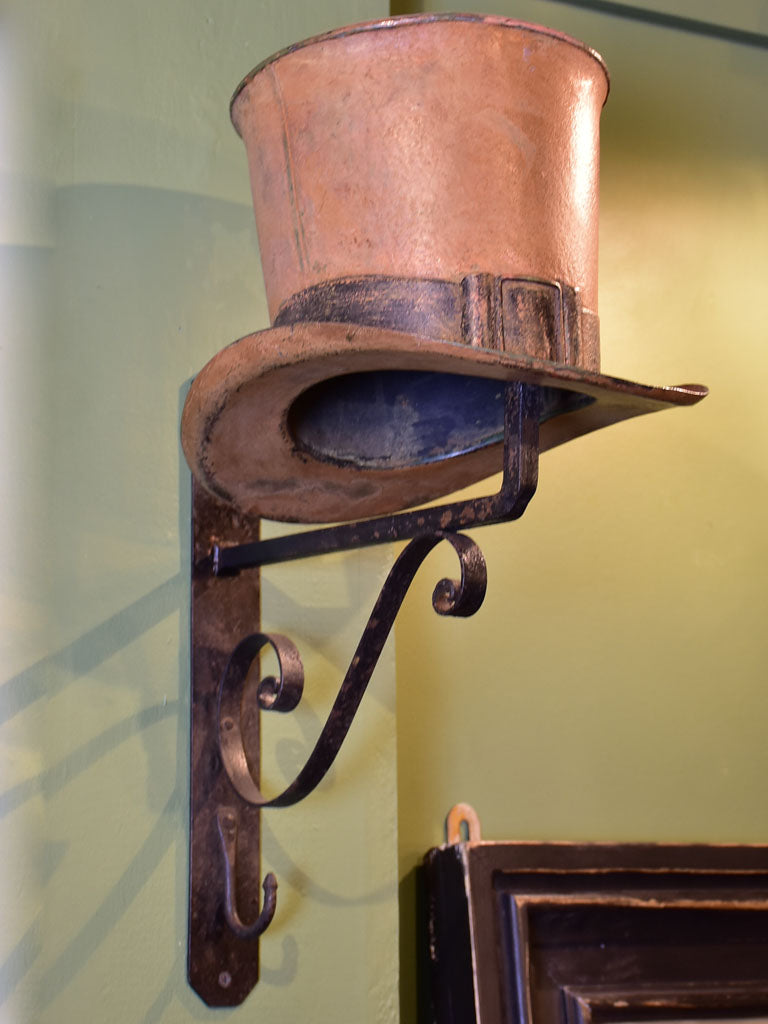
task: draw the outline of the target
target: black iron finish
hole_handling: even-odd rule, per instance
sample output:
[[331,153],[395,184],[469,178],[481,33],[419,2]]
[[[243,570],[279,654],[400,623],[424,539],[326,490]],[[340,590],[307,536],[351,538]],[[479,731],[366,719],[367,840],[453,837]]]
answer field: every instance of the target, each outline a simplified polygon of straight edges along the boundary
[[[451,544],[460,559],[461,580],[441,579],[433,592],[433,605],[438,614],[465,617],[473,614],[481,606],[486,590],[486,567],[482,554],[476,544],[465,535],[439,532],[412,540],[398,558],[389,574],[375,605],[325,725],[311,754],[294,781],[279,795],[268,799],[262,794],[245,750],[240,723],[241,708],[246,707],[243,696],[251,661],[241,653],[244,648],[257,652],[262,637],[252,636],[238,646],[224,674],[221,685],[219,708],[219,736],[223,765],[232,784],[242,799],[254,807],[283,807],[297,803],[314,790],[332,765],[348,732],[403,600],[419,568],[429,552],[443,540]],[[281,664],[281,674],[284,678],[296,667],[293,660],[287,665]],[[280,647],[275,643],[275,649],[280,660]]]
[[476,499],[323,528],[266,540],[234,545],[215,544],[211,550],[212,569],[215,575],[224,575],[245,569],[333,552],[382,544],[440,532],[445,533],[517,519],[522,515],[535,492],[538,474],[538,432],[541,397],[537,388],[519,383],[505,384],[504,450],[502,483],[498,494]]
[[[597,369],[599,365],[599,317],[582,305],[580,290],[558,280],[473,273],[457,281],[368,275],[332,280],[308,288],[290,297],[277,312],[275,327],[307,323],[338,323],[397,331],[477,349],[504,351],[558,364]],[[382,369],[341,375],[317,383],[296,398],[289,410],[286,427],[297,449],[316,461],[362,469],[405,469],[450,459],[502,442],[505,429],[505,384],[495,379],[430,371]],[[537,387],[539,422],[543,422],[591,404],[593,398],[561,387]]]
[[599,346],[599,320],[596,314],[582,307],[579,290],[561,281],[526,277],[499,277],[485,272],[465,276],[460,282],[439,279],[368,276],[337,279],[307,288],[284,302],[274,319],[274,327],[309,322],[338,322],[395,330],[481,348],[514,351],[558,362],[583,363]]
[[[219,683],[238,639],[260,621],[259,574],[252,571],[221,580],[213,575],[208,556],[212,542],[222,536],[239,541],[258,533],[258,522],[242,517],[193,483],[192,534],[190,812],[188,971],[190,985],[209,1006],[235,1006],[241,1004],[258,980],[259,964],[258,934],[266,927],[275,909],[275,876],[265,878],[264,908],[260,911],[260,818],[258,810],[237,800],[222,765],[216,725]],[[240,716],[241,734],[252,772],[259,773],[259,720],[255,701]]]
[[245,939],[258,938],[271,923],[276,907],[277,879],[271,871],[266,875],[263,883],[264,901],[261,912],[252,924],[248,925],[241,921],[236,904],[237,820],[235,809],[227,807],[218,809],[217,822],[224,856],[225,876],[224,913],[228,926],[238,938]]
[[[470,616],[481,606],[486,590],[486,564],[476,543],[456,530],[520,517],[536,489],[540,396],[535,388],[513,383],[505,386],[504,469],[501,490],[494,496],[261,542],[249,539],[258,534],[258,521],[246,519],[193,484],[192,654],[189,969],[190,984],[210,1006],[240,1005],[258,980],[258,941],[275,914],[277,881],[271,872],[263,881],[264,901],[259,909],[259,809],[296,804],[314,790],[333,763],[350,728],[405,595],[427,554],[445,539],[460,558],[460,580],[440,579],[433,593],[433,607],[441,615]],[[288,712],[296,707],[303,691],[304,673],[297,649],[285,636],[249,632],[259,621],[259,565],[314,554],[409,538],[385,582],[316,745],[294,781],[276,797],[264,797],[259,784],[259,711]],[[262,679],[252,668],[267,644],[277,656],[279,673]]]

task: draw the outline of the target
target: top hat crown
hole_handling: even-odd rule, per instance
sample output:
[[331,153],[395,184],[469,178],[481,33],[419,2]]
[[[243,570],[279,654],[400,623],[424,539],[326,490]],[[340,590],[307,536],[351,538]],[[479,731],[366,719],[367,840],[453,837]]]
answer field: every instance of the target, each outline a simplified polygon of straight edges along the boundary
[[447,493],[499,469],[503,381],[520,380],[542,388],[541,449],[633,415],[698,401],[707,391],[700,386],[652,387],[601,375],[597,306],[599,117],[610,86],[603,60],[587,46],[552,30],[499,18],[468,15],[418,15],[345,28],[301,43],[268,59],[245,78],[232,98],[232,120],[247,149],[271,328],[242,339],[213,358],[193,383],[183,415],[182,436],[186,457],[204,486],[248,512],[301,521],[331,521],[394,511]]

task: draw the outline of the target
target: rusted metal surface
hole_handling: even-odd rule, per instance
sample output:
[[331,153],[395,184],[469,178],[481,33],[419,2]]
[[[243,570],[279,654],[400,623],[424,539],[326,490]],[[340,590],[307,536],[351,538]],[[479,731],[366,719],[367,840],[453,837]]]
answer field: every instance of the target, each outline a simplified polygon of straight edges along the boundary
[[[262,794],[243,745],[237,716],[249,667],[241,658],[231,660],[221,684],[222,704],[222,737],[221,748],[223,765],[235,789],[243,800],[253,807],[286,807],[301,801],[317,787],[333,763],[348,733],[400,607],[421,564],[432,549],[444,540],[452,546],[459,559],[462,574],[459,580],[440,579],[433,594],[433,605],[438,614],[464,617],[474,614],[484,599],[486,587],[485,561],[477,545],[467,537],[460,534],[435,532],[412,540],[397,559],[382,588],[325,724],[313,750],[295,780],[278,795],[269,799]],[[281,664],[281,675],[291,669]]]
[[272,921],[276,909],[277,883],[275,875],[271,872],[266,875],[263,883],[264,901],[258,916],[249,923],[242,922],[238,908],[238,874],[237,870],[238,818],[236,807],[220,807],[217,813],[217,822],[224,856],[225,878],[224,913],[229,929],[240,939],[251,939],[260,937]]
[[579,291],[564,282],[526,277],[500,277],[489,274],[469,274],[458,281],[380,277],[344,278],[316,285],[288,298],[279,309],[273,326],[284,326],[311,321],[348,323],[388,329],[475,347],[516,352],[540,359],[579,366],[589,370],[599,370],[599,321],[595,314],[583,307]]
[[434,1024],[595,1024],[599,1021],[668,1021],[676,1019],[749,1019],[768,1015],[768,847],[469,842],[430,851],[425,862],[428,911],[428,947]]
[[[598,121],[608,87],[606,69],[591,49],[556,32],[498,17],[422,14],[338,30],[294,46],[264,63],[246,78],[232,102],[232,118],[246,145],[272,328],[242,339],[216,356],[192,383],[182,419],[182,444],[192,471],[210,492],[251,514],[302,522],[330,522],[384,515],[429,502],[500,470],[501,402],[493,402],[496,429],[485,418],[476,431],[471,414],[501,392],[495,385],[516,381],[542,388],[541,451],[629,417],[699,401],[707,392],[702,386],[651,387],[601,374],[597,309]],[[380,383],[390,389],[386,400],[400,418],[387,422],[382,411],[359,447],[351,444],[367,417],[350,417]],[[466,430],[438,440],[440,415],[451,418],[459,391]],[[336,423],[336,438],[321,438],[318,433]]]
[[599,116],[609,89],[604,64],[584,45],[551,30],[497,17],[428,17],[395,19],[320,36],[269,61],[243,83],[232,105],[232,119],[246,146],[270,317],[290,295],[340,277],[372,275],[457,280],[478,269],[500,276],[561,280],[580,290],[586,307],[597,312],[597,233]]
[[242,544],[215,543],[211,553],[213,572],[224,575],[246,568],[298,559],[340,550],[350,550],[440,532],[453,532],[462,529],[517,519],[522,515],[535,492],[538,476],[539,390],[512,383],[505,388],[505,433],[503,475],[499,492],[494,495],[396,515]]
[[[259,621],[258,575],[254,570],[224,577],[214,576],[210,550],[223,531],[231,540],[258,529],[258,524],[243,519],[194,486],[194,548],[193,552],[189,915],[188,974],[191,985],[209,1006],[239,1006],[258,980],[258,941],[276,913],[277,880],[271,872],[265,877],[263,906],[258,909],[260,808],[293,805],[314,791],[334,761],[349,730],[406,593],[426,555],[444,539],[456,550],[461,570],[460,580],[440,579],[433,594],[433,606],[440,615],[470,616],[481,606],[486,590],[485,562],[476,544],[464,535],[436,532],[414,539],[400,555],[387,578],[316,745],[296,779],[279,795],[268,800],[259,789],[259,709],[285,712],[297,707],[303,687],[303,669],[295,647],[286,637],[244,632]],[[259,651],[270,643],[279,661],[279,678],[253,679]]]
[[[461,568],[460,580],[440,580],[432,597],[435,610],[442,615],[469,616],[478,609],[486,593],[485,560],[473,541],[433,522],[417,524],[419,535],[401,553],[386,580],[315,747],[294,782],[275,798],[265,798],[259,787],[259,710],[289,712],[297,706],[303,691],[303,669],[297,649],[287,637],[259,633],[259,576],[247,563],[258,546],[258,522],[238,514],[193,484],[192,619],[189,971],[190,984],[210,1006],[239,1005],[258,979],[258,940],[275,914],[277,882],[271,873],[265,878],[263,906],[259,909],[259,808],[293,805],[311,793],[332,765],[350,728],[408,588],[427,554],[444,539],[455,549]],[[507,458],[501,493],[487,504],[510,515],[520,514],[535,490],[537,465],[538,394],[522,385],[509,386],[506,406]],[[259,679],[259,652],[269,644],[278,658],[279,674]],[[335,548],[345,539],[336,532]],[[225,573],[220,562],[231,559]]]
[[[383,470],[417,467],[466,454],[503,440],[504,384],[492,379],[425,371],[383,370],[377,373],[351,373],[323,381],[305,391],[289,409],[288,428],[300,452],[337,466]],[[577,292],[556,282],[496,278],[483,274],[466,276],[457,286],[447,281],[414,281],[380,278],[348,279],[318,286],[291,298],[281,309],[275,324],[281,326],[308,321],[351,323],[415,333],[449,342],[520,352],[537,358],[589,367],[591,350],[598,358],[596,333],[590,345],[583,340],[596,325],[582,331],[582,311]],[[592,403],[592,397],[553,388],[541,388],[539,421],[572,413]]]
[[[278,797],[264,798],[259,787],[259,710],[290,711],[298,705],[303,687],[303,671],[297,650],[286,637],[245,632],[259,622],[258,574],[253,570],[228,576],[214,576],[211,549],[224,533],[231,540],[258,530],[258,525],[227,509],[195,485],[192,608],[192,657],[189,924],[188,974],[191,985],[209,1006],[239,1006],[258,980],[258,941],[276,914],[277,881],[271,872],[265,876],[263,905],[258,908],[260,808],[292,805],[308,796],[324,778],[346,738],[404,597],[428,552],[446,540],[459,556],[460,580],[441,579],[434,590],[433,606],[440,615],[470,616],[481,606],[486,590],[485,562],[477,545],[464,535],[436,531],[413,539],[400,555],[385,582],[316,745],[295,780]],[[278,677],[256,678],[259,652],[269,643],[280,664]]]
[[[258,573],[253,570],[216,576],[211,552],[224,537],[235,541],[258,532],[258,524],[235,513],[193,485],[193,531],[189,941],[188,970],[190,984],[210,1006],[232,1006],[241,1003],[258,979],[258,940],[275,916],[277,881],[270,872],[263,881],[263,905],[259,908],[259,809],[296,804],[316,788],[334,761],[351,726],[389,633],[413,578],[429,552],[445,539],[454,549],[460,562],[460,580],[440,579],[433,593],[433,606],[440,615],[469,616],[481,606],[486,590],[485,562],[475,542],[458,533],[433,531],[412,540],[396,561],[382,589],[316,745],[296,779],[278,797],[264,798],[259,787],[259,710],[288,712],[297,706],[303,690],[303,670],[297,648],[286,637],[250,632],[259,620]],[[258,678],[258,655],[265,645],[271,645],[280,665],[277,677]],[[511,458],[510,482],[524,487],[536,465],[535,459],[520,466]]]
[[[190,813],[188,969],[189,983],[209,1006],[240,1005],[259,978],[258,936],[237,934],[230,921],[238,919],[245,927],[259,919],[261,893],[259,812],[236,799],[235,793],[223,768],[216,725],[219,683],[232,650],[242,636],[252,631],[259,623],[259,575],[257,569],[223,580],[212,575],[210,548],[221,536],[244,539],[258,534],[258,523],[215,501],[201,488],[193,483],[193,531],[191,621],[191,664]],[[255,702],[245,702],[239,722],[251,770],[258,776],[259,754],[259,721]],[[220,817],[227,811],[235,834],[226,840],[220,829]]]
[[[384,469],[355,466],[354,461],[338,465],[305,452],[290,430],[291,414],[299,398],[316,385],[355,373],[400,371],[466,375],[500,383],[521,382],[562,394],[560,412],[540,424],[540,452],[593,431],[642,414],[697,403],[708,393],[703,386],[650,387],[527,356],[465,346],[383,329],[337,323],[303,323],[250,335],[225,349],[198,374],[190,390],[182,420],[182,443],[192,471],[207,489],[248,513],[274,519],[312,523],[327,523],[387,514],[431,501],[501,471],[501,441],[449,458]],[[473,365],[467,366],[467,353],[472,353]]]
[[[195,476],[193,527],[189,982],[210,1006],[239,1005],[258,979],[258,940],[275,914],[277,881],[268,873],[260,896],[259,809],[296,803],[316,788],[339,752],[408,588],[427,553],[444,539],[454,547],[461,566],[461,580],[440,580],[432,600],[440,615],[471,615],[485,594],[485,565],[478,547],[458,530],[521,516],[536,489],[539,451],[634,415],[699,401],[707,390],[696,385],[657,389],[600,374],[596,303],[598,122],[609,84],[602,61],[588,48],[556,32],[495,17],[448,15],[395,19],[333,32],[282,52],[248,76],[233,99],[232,118],[247,147],[272,328],[242,339],[211,360],[192,384],[181,421],[184,451]],[[304,677],[298,652],[287,638],[259,633],[258,565],[332,551],[410,538],[387,579],[315,748],[293,783],[275,798],[262,795],[259,777],[259,710],[290,711],[300,700]],[[497,495],[418,511],[402,512],[501,470],[502,486]],[[256,515],[305,522],[345,522],[341,526],[260,542]],[[268,643],[277,653],[280,677],[257,680],[258,653]]]

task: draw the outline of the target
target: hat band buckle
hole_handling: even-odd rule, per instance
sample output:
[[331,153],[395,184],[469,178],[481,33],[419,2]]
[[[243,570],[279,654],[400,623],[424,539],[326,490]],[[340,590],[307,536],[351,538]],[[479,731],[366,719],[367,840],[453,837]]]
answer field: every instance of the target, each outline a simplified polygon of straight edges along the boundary
[[474,272],[457,282],[439,279],[374,276],[345,277],[315,285],[291,296],[279,309],[272,326],[278,327],[310,322],[352,323],[363,326],[401,331],[405,333],[492,350],[512,352],[556,363],[576,365],[592,370],[599,370],[599,317],[581,305],[579,289],[560,281],[528,276],[513,277]]

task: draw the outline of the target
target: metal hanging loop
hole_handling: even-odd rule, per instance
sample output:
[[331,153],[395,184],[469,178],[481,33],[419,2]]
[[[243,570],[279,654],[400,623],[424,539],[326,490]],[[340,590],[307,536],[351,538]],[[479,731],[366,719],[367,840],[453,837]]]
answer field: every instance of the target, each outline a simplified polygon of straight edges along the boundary
[[466,842],[478,842],[482,839],[480,820],[474,808],[470,804],[461,802],[453,806],[448,813],[445,824],[446,842],[450,845]]

